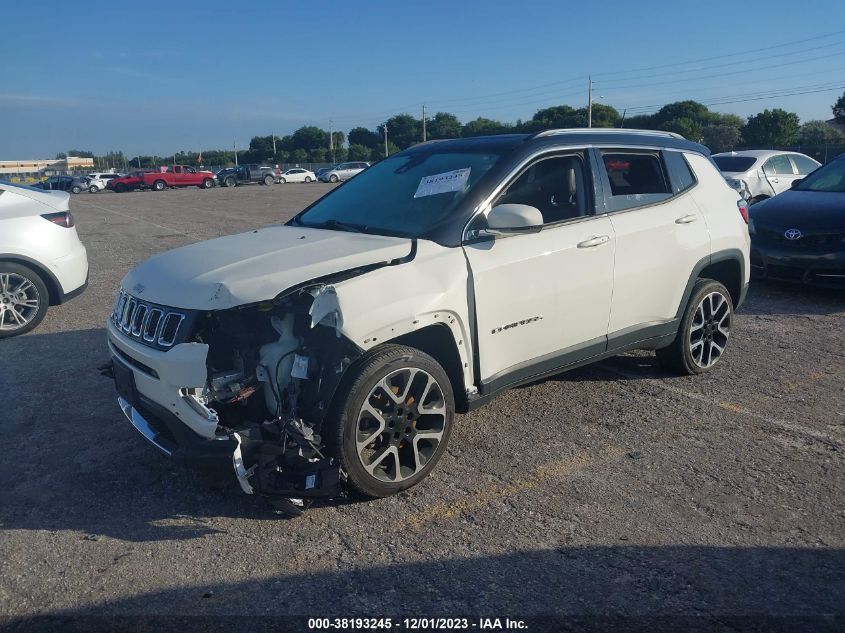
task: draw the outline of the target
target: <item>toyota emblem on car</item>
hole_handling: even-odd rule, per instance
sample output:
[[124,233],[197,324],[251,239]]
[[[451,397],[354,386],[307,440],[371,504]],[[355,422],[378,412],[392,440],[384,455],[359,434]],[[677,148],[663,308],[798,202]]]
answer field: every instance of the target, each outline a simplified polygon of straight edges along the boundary
[[797,229],[789,229],[784,232],[785,237],[790,240],[796,240],[802,237],[801,231]]

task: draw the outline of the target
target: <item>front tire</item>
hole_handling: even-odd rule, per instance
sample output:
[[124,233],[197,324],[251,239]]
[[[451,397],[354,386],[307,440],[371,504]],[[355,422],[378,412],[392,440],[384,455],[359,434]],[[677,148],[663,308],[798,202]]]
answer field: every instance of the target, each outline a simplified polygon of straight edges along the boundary
[[207,178],[202,181],[200,188],[206,189],[210,189],[213,185],[213,180],[209,178]]
[[285,184],[287,182],[285,178],[284,177],[280,177],[279,182],[279,184]]
[[337,183],[338,181],[339,180],[337,175],[336,174],[332,174],[329,178],[329,181],[332,183]]
[[689,375],[702,373],[711,369],[721,360],[728,343],[733,319],[733,306],[730,294],[723,284],[710,279],[699,279],[695,284],[681,322],[677,336],[671,345],[656,351],[658,361],[664,368],[682,375]]
[[114,191],[117,193],[123,193],[127,191],[127,186],[121,183],[119,183],[114,186]]
[[74,186],[70,189],[73,194],[77,194],[81,193],[82,189],[82,188],[77,185],[78,186]]
[[263,180],[263,184],[266,186],[270,186],[274,184],[274,177],[269,175],[266,175]]
[[227,177],[224,182],[225,186],[230,187],[235,187],[237,183],[235,178],[231,177]]
[[97,186],[93,185],[91,185],[88,190],[90,194],[91,193],[94,194],[98,192],[99,190]]
[[49,303],[49,296],[47,288],[40,276],[31,269],[14,263],[0,262],[0,338],[4,338],[23,334],[35,328],[43,319],[47,311]]
[[166,182],[162,180],[157,180],[153,183],[153,187],[152,187],[154,191],[163,191],[166,187]]
[[313,180],[309,177],[311,176],[306,176],[304,180],[306,184],[307,183],[309,183]]
[[348,477],[347,483],[353,490],[370,497],[385,497],[411,487],[427,476],[445,451],[454,420],[455,400],[447,374],[440,364],[430,356],[414,348],[390,344],[382,346],[367,353],[351,368],[339,389],[326,423],[326,446],[330,453],[338,457]]

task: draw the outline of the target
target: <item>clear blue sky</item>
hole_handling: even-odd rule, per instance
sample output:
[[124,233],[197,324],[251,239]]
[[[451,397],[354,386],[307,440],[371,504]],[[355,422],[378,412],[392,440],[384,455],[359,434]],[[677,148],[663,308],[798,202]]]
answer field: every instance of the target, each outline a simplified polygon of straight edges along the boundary
[[843,86],[837,90],[711,106],[715,110],[748,116],[770,106],[796,111],[802,120],[831,117],[830,106],[845,89],[845,8],[841,0],[742,2],[651,2],[475,1],[261,2],[203,1],[119,3],[29,2],[14,0],[3,4],[0,46],[0,159],[51,157],[70,148],[164,155],[180,150],[246,147],[252,135],[287,134],[305,123],[345,130],[358,125],[373,127],[390,115],[406,110],[417,115],[424,101],[431,111],[451,111],[464,121],[480,116],[509,121],[529,118],[537,108],[564,103],[579,107],[587,103],[586,74],[594,75],[596,99],[630,112],[652,111],[664,103],[686,98],[709,102],[773,92]]

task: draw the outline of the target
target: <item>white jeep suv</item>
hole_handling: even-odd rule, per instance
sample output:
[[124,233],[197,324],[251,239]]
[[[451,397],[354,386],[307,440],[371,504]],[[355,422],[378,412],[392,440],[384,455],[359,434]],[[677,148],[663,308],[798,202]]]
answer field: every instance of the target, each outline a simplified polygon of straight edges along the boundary
[[341,484],[375,498],[395,493],[424,479],[443,454],[457,413],[477,407],[504,389],[632,349],[655,350],[661,363],[675,372],[694,374],[712,369],[723,358],[731,333],[734,308],[743,301],[749,277],[749,240],[745,203],[725,182],[704,147],[668,133],[622,130],[553,130],[531,135],[510,135],[428,142],[388,157],[308,207],[287,223],[187,246],[152,257],[125,276],[106,330],[120,406],[133,425],[165,454],[191,459],[230,458],[244,491],[289,498],[336,494]]

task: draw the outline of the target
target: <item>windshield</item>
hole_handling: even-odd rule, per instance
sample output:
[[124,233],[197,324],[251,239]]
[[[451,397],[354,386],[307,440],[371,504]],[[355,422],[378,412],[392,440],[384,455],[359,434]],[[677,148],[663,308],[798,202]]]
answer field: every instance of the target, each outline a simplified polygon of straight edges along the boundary
[[752,157],[730,156],[713,156],[713,159],[721,172],[743,172],[748,170],[754,165],[756,158]]
[[845,193],[845,158],[840,158],[818,169],[810,175],[803,179],[795,188],[796,190],[824,192]]
[[416,238],[427,233],[447,218],[475,185],[503,156],[498,153],[478,153],[467,151],[434,151],[426,153],[398,154],[384,160],[360,173],[341,187],[315,203],[292,221],[295,225],[357,231]]

